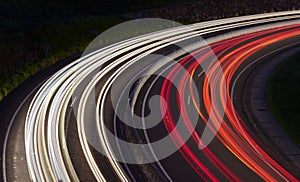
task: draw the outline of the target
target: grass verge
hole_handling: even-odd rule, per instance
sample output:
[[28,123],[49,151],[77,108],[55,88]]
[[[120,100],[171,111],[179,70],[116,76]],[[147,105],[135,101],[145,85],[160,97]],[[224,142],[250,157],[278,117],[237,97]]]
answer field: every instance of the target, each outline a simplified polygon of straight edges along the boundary
[[296,144],[300,147],[300,106],[299,108],[300,102],[300,52],[279,65],[272,74],[267,84],[267,101],[270,107],[270,108],[278,122]]
[[94,16],[88,17],[79,17],[66,20],[60,19],[53,19],[48,21],[48,23],[35,29],[29,31],[10,34],[1,37],[0,51],[0,100],[28,78],[33,75],[58,61],[75,54],[82,52],[90,42],[99,34],[112,26],[122,22],[120,19],[110,17]]

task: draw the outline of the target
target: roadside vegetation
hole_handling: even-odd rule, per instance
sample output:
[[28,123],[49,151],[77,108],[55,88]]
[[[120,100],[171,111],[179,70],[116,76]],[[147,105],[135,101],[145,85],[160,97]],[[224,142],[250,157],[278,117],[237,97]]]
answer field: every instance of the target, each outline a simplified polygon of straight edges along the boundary
[[106,0],[100,2],[92,0],[87,1],[77,0],[57,1],[59,0],[25,0],[21,1],[13,0],[0,0],[1,5],[0,10],[0,100],[19,85],[31,76],[51,65],[58,61],[73,55],[81,53],[96,36],[111,27],[128,20],[122,17],[123,13],[131,12],[168,5],[173,3],[188,2],[186,1],[175,0],[161,1],[157,0],[144,2],[137,0],[132,1],[128,0],[114,0],[110,1]]
[[299,108],[300,102],[300,52],[281,64],[273,73],[268,81],[267,92],[267,97],[268,103],[271,109],[277,120],[282,127],[289,135],[294,142],[300,147],[300,106]]
[[22,32],[14,33],[6,37],[3,36],[0,46],[1,51],[0,54],[0,64],[1,70],[0,77],[0,100],[21,83],[31,76],[60,60],[83,51],[84,49],[95,36],[110,27],[121,22],[119,19],[107,17],[96,17],[81,18],[74,18],[67,23],[61,20],[52,20],[46,25],[34,29],[27,32]]

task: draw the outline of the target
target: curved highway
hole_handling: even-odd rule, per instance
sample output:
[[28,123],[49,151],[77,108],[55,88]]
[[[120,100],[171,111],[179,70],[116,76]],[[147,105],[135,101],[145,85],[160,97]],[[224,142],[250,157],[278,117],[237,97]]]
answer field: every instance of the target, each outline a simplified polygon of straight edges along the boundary
[[273,143],[260,137],[247,117],[247,110],[241,111],[238,103],[244,98],[236,92],[247,89],[242,83],[251,71],[268,62],[269,58],[292,47],[300,46],[300,11],[290,11],[225,19],[176,27],[136,37],[113,44],[95,51],[84,56],[61,69],[43,83],[33,97],[27,113],[24,131],[27,166],[32,181],[79,181],[83,179],[79,172],[78,165],[74,167],[75,157],[70,154],[69,133],[71,123],[76,125],[76,133],[72,138],[79,141],[82,158],[87,164],[94,181],[144,181],[148,180],[163,181],[261,181],[300,181],[299,170],[295,165],[289,165],[279,151],[269,150]]

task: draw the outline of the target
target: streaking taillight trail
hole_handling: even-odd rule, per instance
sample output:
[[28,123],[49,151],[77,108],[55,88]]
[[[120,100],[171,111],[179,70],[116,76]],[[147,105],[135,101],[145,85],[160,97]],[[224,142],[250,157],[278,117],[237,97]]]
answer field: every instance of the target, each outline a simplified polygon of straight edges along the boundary
[[[211,50],[207,47],[202,48],[184,58],[170,70],[162,86],[161,95],[165,100],[167,104],[161,103],[162,110],[166,109],[166,113],[163,117],[164,124],[169,133],[174,132],[170,135],[176,146],[182,146],[179,150],[181,154],[200,177],[204,180],[218,181],[219,179],[214,175],[214,171],[208,170],[205,165],[197,157],[194,151],[182,140],[180,132],[176,130],[170,103],[170,99],[175,99],[178,104],[178,109],[181,113],[187,131],[191,133],[192,138],[196,145],[202,142],[200,135],[192,126],[187,112],[186,105],[185,90],[189,90],[193,104],[201,119],[212,132],[216,134],[216,138],[239,160],[252,171],[264,180],[269,181],[283,180],[288,181],[299,181],[283,167],[266,153],[249,133],[249,130],[235,109],[232,100],[230,86],[233,76],[242,63],[254,54],[266,47],[284,40],[291,38],[300,34],[300,30],[299,25],[294,25],[273,29],[267,30],[232,38],[219,42],[210,45]],[[204,108],[200,108],[195,96],[192,84],[195,70],[200,68],[203,62],[210,58],[214,53],[216,56],[205,71],[203,89],[202,88],[201,98],[204,104]],[[222,162],[214,153],[210,148],[209,144],[205,144],[209,146],[198,150],[199,153],[203,153],[206,157],[228,180],[235,181],[241,180],[236,176],[235,171],[231,171],[227,166],[228,164]],[[176,98],[170,98],[171,87],[174,80],[180,78],[178,92]],[[225,118],[219,113],[220,103],[225,112]],[[181,74],[180,69],[185,67],[188,71]],[[208,113],[209,117],[208,119],[204,113]],[[212,124],[207,121],[210,117]],[[222,69],[217,69],[220,64]],[[222,125],[218,126],[219,122]]]

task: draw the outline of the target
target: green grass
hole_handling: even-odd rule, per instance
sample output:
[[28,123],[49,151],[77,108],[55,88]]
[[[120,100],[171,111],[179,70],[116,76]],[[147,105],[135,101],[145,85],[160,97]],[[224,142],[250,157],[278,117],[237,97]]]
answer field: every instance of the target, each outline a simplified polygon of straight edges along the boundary
[[296,144],[300,146],[300,53],[298,53],[280,65],[273,73],[268,81],[267,92],[267,97],[268,103],[277,120],[284,130],[288,133],[291,138]]
[[95,32],[101,32],[123,21],[116,18],[107,17],[91,16],[93,17],[77,18],[72,19],[71,23],[67,23],[61,20],[54,19],[48,22],[47,24],[25,33],[14,33],[6,37],[1,37],[0,41],[0,67],[2,68],[2,72],[0,75],[0,100],[25,80],[39,71],[69,56],[82,52],[86,47],[96,36]]

